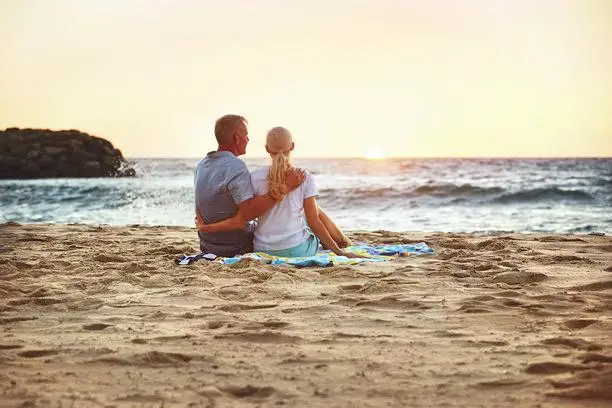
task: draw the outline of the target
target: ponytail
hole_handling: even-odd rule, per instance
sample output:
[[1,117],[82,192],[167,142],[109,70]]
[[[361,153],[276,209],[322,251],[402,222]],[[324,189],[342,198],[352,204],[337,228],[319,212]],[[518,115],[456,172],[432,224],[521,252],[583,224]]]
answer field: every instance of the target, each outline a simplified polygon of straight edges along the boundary
[[288,192],[285,183],[285,174],[292,166],[291,160],[289,155],[282,152],[280,152],[273,155],[272,162],[268,175],[269,193],[274,200],[281,201]]

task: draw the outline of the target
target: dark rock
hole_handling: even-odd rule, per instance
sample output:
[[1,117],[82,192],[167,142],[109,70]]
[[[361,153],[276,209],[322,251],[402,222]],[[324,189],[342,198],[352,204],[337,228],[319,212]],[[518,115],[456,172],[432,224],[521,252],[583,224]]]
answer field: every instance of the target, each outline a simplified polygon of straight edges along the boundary
[[30,161],[37,158],[41,155],[41,151],[35,148],[31,149],[26,153],[26,159]]
[[68,140],[68,144],[72,149],[76,150],[84,148],[84,144],[82,140],[74,139],[70,139]]
[[86,161],[83,165],[82,170],[81,174],[85,177],[93,177],[100,172],[100,163],[99,163],[95,161]]
[[38,158],[38,162],[41,167],[49,167],[54,161],[50,156],[46,155],[43,155]]
[[8,128],[0,133],[0,179],[54,178],[59,177],[130,177],[135,175],[135,171],[132,165],[124,159],[120,150],[116,148],[107,140],[84,133],[77,130],[61,130]]
[[84,149],[74,150],[72,156],[73,160],[79,162],[93,161],[106,160],[116,160],[116,158],[110,155],[105,155],[101,157],[99,153],[97,154]]
[[33,176],[34,175],[40,172],[40,167],[37,162],[33,161],[27,161],[19,170],[19,171],[25,174]]
[[46,146],[44,149],[45,154],[52,156],[58,155],[59,154],[65,152],[66,149],[64,147],[54,146]]
[[12,156],[0,156],[0,162],[2,167],[4,168],[13,170],[18,168],[21,167],[21,161]]

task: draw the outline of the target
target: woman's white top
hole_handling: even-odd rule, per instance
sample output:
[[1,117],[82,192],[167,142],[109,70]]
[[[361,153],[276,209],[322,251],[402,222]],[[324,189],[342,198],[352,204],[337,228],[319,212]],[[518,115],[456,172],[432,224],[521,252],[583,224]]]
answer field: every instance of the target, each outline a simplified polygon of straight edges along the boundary
[[[288,194],[270,210],[258,218],[257,225],[254,235],[254,250],[278,250],[292,248],[304,242],[309,236],[306,226],[306,222],[303,203],[306,198],[317,196],[318,192],[313,177],[309,172],[305,172],[305,177],[302,184]],[[268,178],[269,167],[255,169],[251,174],[251,182],[257,196],[266,194],[269,190]]]

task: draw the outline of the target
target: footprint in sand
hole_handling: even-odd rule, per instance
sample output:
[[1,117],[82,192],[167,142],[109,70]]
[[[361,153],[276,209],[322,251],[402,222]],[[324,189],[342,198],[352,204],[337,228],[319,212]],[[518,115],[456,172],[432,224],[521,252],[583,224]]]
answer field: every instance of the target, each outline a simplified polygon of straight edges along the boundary
[[269,328],[276,329],[283,328],[289,326],[289,323],[284,321],[276,320],[269,320],[261,323],[264,327]]
[[43,297],[39,297],[41,298],[33,298],[32,301],[33,305],[46,306],[57,304],[67,303],[69,302],[65,299],[61,298]]
[[19,306],[23,305],[28,304],[33,301],[31,300],[33,299],[29,299],[25,298],[27,299],[16,299],[8,301],[7,304],[10,306]]
[[128,366],[152,366],[150,367],[169,365],[185,365],[195,357],[180,353],[173,353],[157,351],[150,351],[150,352],[134,354],[128,356],[124,358],[116,357],[106,357],[90,361],[94,363],[102,362],[110,364]]
[[163,336],[160,336],[153,338],[153,340],[165,342],[166,341],[172,341],[190,339],[195,337],[195,335],[191,334],[185,334],[181,335]]
[[511,271],[509,272],[503,272],[493,277],[493,282],[505,283],[511,285],[520,285],[539,282],[544,280],[548,277],[545,274],[536,272],[518,271]]
[[498,347],[506,346],[509,344],[507,341],[501,340],[467,340],[460,342],[463,344],[467,346],[480,348],[493,346]]
[[108,230],[100,226],[94,226],[96,227],[91,227],[85,230],[87,232],[104,232]]
[[[571,378],[563,381],[551,381],[552,386],[561,390],[546,393],[547,396],[572,399],[573,400],[595,401],[595,400],[609,403],[612,399],[612,367],[608,367],[602,371],[591,370],[578,372],[574,374]],[[588,406],[584,402],[582,406]]]
[[610,244],[606,245],[604,245],[594,246],[593,249],[603,252],[612,252],[612,245]]
[[438,243],[438,246],[445,248],[457,249],[461,249],[466,250],[475,251],[478,249],[477,245],[461,239],[452,239],[448,240],[444,240]]
[[564,326],[568,328],[568,329],[577,330],[585,328],[593,324],[598,322],[598,320],[594,319],[571,319],[564,322]]
[[535,259],[543,263],[551,264],[564,263],[576,264],[585,263],[594,263],[590,259],[573,255],[546,255],[544,256],[536,257]]
[[358,292],[365,286],[361,284],[349,284],[347,285],[340,285],[339,288],[340,291],[351,292]]
[[99,262],[106,262],[104,263],[113,262],[117,262],[119,263],[128,262],[128,259],[125,258],[117,255],[111,254],[101,254],[94,256],[94,258],[93,259]]
[[11,350],[23,348],[23,345],[15,344],[0,344],[0,350]]
[[595,282],[583,285],[575,286],[569,289],[576,291],[602,291],[610,289],[612,289],[612,280],[607,280],[605,281]]
[[441,331],[436,331],[430,332],[434,337],[443,338],[454,338],[465,337],[469,335],[469,334],[458,332],[446,330],[439,330]]
[[498,239],[492,239],[484,241],[483,241],[477,244],[476,248],[480,250],[493,251],[498,251],[504,249],[506,249],[507,245],[502,240]]
[[462,305],[457,309],[458,312],[469,313],[491,313],[495,311],[495,309],[499,309],[498,306],[487,303],[493,301],[498,301],[498,298],[488,295],[482,295],[468,298],[461,300]]
[[31,291],[26,294],[26,297],[32,298],[39,297],[47,297],[53,293],[52,291],[45,287],[40,287]]
[[525,304],[522,302],[518,301],[514,299],[502,298],[500,298],[499,301],[501,304],[502,305],[508,307],[523,307]]
[[229,323],[225,321],[217,320],[212,320],[214,321],[210,321],[206,324],[206,328],[211,330],[215,330],[223,327],[227,325],[229,326]]
[[576,371],[587,370],[588,367],[573,364],[553,362],[543,362],[541,363],[534,363],[527,366],[525,372],[529,374],[542,375],[551,375],[572,372]]
[[440,276],[444,276],[450,273],[451,276],[460,279],[468,278],[472,276],[469,272],[465,271],[454,271],[450,272],[435,272],[427,275],[429,276],[433,276],[437,275]]
[[270,331],[260,332],[246,332],[242,331],[240,332],[219,334],[214,336],[215,339],[233,340],[243,342],[266,343],[280,344],[295,343],[302,342],[303,338],[296,336],[287,335],[277,332]]
[[360,307],[370,307],[388,309],[418,309],[420,310],[431,309],[431,307],[421,302],[414,300],[406,299],[408,300],[401,300],[393,296],[392,296],[374,300],[370,300],[360,301],[355,304],[355,306]]
[[476,386],[484,388],[510,387],[524,384],[526,382],[525,380],[509,379],[501,379],[497,380],[487,381],[477,382]]
[[27,270],[35,268],[39,266],[39,264],[38,262],[34,263],[31,263],[19,261],[16,261],[12,264],[19,270]]
[[249,385],[243,386],[229,386],[221,387],[219,389],[237,398],[241,398],[264,399],[268,398],[273,395],[276,391],[275,387],[267,386],[261,387]]
[[603,349],[600,345],[593,343],[587,341],[582,339],[574,339],[562,337],[556,337],[541,341],[542,344],[551,345],[559,345],[569,347],[575,349],[590,351],[597,351]]
[[520,262],[516,261],[502,261],[498,262],[498,266],[501,266],[509,268],[518,268],[520,264]]
[[264,309],[273,308],[278,306],[278,304],[229,304],[221,306],[217,307],[217,309],[222,311],[235,313],[238,312],[250,310]]
[[36,317],[28,317],[24,316],[22,317],[14,317],[0,318],[0,323],[1,325],[10,323],[35,320],[39,319]]
[[85,330],[92,331],[98,331],[103,330],[108,327],[113,326],[110,324],[98,323],[94,323],[92,324],[88,324],[83,326],[84,331]]
[[[315,305],[317,306],[295,307],[290,307],[282,309],[281,308],[281,312],[286,314],[297,313],[301,313],[307,316],[325,316],[330,313],[336,310],[333,306],[325,305]],[[336,302],[332,302],[332,304],[336,304]]]
[[612,356],[609,356],[596,353],[586,353],[579,356],[579,357],[582,362],[582,363],[587,364],[592,362],[603,363],[612,363]]
[[475,264],[477,265],[473,266],[473,270],[479,272],[493,270],[498,270],[499,268],[495,265],[492,263],[487,262],[485,263]]
[[578,238],[573,237],[553,236],[544,236],[542,237],[533,239],[536,241],[545,242],[586,242],[585,240]]
[[47,349],[49,350],[29,350],[18,353],[19,356],[26,358],[33,358],[42,357],[59,354],[60,350],[51,349]]
[[334,332],[336,333],[332,333],[332,339],[347,339],[358,338],[377,337],[379,336],[369,336],[360,334],[352,333],[338,332]]
[[521,297],[525,297],[525,295],[524,294],[514,290],[507,290],[499,292],[498,292],[493,295],[495,296],[509,298]]
[[494,311],[484,307],[476,305],[470,305],[463,305],[459,308],[456,310],[465,313],[473,314],[480,313],[491,313]]

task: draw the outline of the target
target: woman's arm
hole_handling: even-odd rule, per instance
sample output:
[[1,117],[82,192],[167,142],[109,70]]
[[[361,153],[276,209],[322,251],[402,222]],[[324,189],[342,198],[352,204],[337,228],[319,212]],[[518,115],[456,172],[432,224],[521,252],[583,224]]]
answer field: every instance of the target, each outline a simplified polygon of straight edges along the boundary
[[304,210],[308,224],[319,240],[320,240],[324,247],[328,248],[336,254],[352,258],[358,257],[357,255],[343,251],[334,240],[325,226],[319,217],[318,209],[315,196],[304,199]]
[[210,233],[231,231],[240,230],[244,229],[246,225],[247,221],[243,217],[240,211],[233,217],[229,219],[212,224],[206,224],[200,215],[199,211],[196,209],[196,218],[195,220],[198,231],[205,233]]
[[[277,201],[272,198],[268,193],[255,197],[238,204],[238,213],[232,218],[212,224],[206,224],[196,208],[195,222],[198,231],[205,233],[213,233],[240,230],[244,229],[248,221],[252,220],[264,214],[277,204]],[[285,184],[288,191],[292,191],[299,187],[304,180],[305,175],[303,169],[293,168],[285,174]]]

